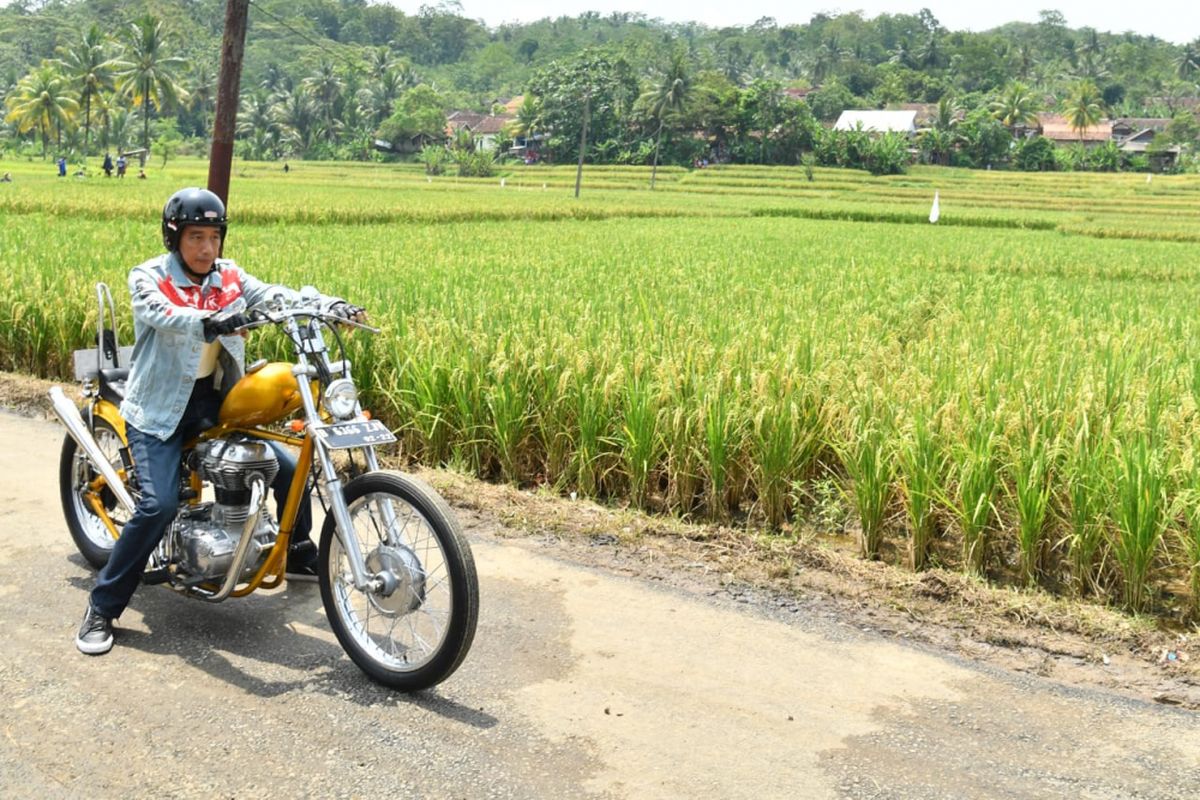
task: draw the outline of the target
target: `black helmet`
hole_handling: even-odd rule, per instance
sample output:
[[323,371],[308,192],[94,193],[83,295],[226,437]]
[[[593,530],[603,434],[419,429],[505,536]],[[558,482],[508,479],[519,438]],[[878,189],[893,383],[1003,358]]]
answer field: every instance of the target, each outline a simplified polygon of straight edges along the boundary
[[222,240],[224,242],[227,226],[226,207],[217,195],[205,189],[192,187],[179,190],[170,197],[163,208],[162,221],[162,230],[164,246],[171,252],[178,250],[179,239],[182,229],[188,225],[196,225],[219,228]]

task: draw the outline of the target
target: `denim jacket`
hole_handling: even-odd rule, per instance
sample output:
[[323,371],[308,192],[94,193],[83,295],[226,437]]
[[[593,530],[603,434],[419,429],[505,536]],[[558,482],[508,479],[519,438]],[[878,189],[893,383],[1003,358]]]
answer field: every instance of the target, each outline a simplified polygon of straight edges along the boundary
[[[285,287],[264,283],[245,272],[231,260],[219,259],[200,285],[194,284],[185,273],[177,253],[169,253],[132,268],[128,281],[133,307],[135,340],[131,370],[120,411],[123,418],[140,431],[166,441],[177,428],[195,383],[202,351],[211,338],[206,339],[203,320],[241,297],[249,309],[280,293],[287,302],[297,302],[299,293]],[[221,390],[229,389],[243,374],[245,345],[242,335],[218,336],[222,348],[218,359],[222,374]],[[326,309],[340,299],[322,295],[319,300]]]

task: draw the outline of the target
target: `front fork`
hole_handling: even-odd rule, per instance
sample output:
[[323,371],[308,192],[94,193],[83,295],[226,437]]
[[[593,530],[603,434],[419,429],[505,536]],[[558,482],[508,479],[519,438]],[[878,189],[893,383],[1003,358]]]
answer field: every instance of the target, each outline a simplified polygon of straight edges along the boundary
[[[310,429],[307,438],[320,465],[329,494],[329,501],[335,524],[335,532],[342,548],[347,555],[355,588],[359,591],[377,593],[387,591],[388,581],[382,574],[374,574],[369,571],[357,537],[354,533],[353,524],[345,498],[343,482],[338,474],[329,448]],[[320,419],[309,381],[309,367],[302,363],[294,368],[302,401],[310,426]],[[395,530],[395,512],[390,503],[382,503],[381,512],[389,532]],[[374,448],[367,446],[364,450],[368,471],[378,471],[380,467]],[[302,470],[298,469],[295,481],[303,480]],[[290,496],[302,496],[293,485]]]

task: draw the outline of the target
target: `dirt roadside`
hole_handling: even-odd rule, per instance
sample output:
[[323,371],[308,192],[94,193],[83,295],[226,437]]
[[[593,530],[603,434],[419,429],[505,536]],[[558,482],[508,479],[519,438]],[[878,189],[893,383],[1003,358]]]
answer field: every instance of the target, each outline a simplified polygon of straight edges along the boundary
[[[566,559],[621,575],[652,580],[694,594],[729,598],[785,618],[802,610],[887,637],[923,643],[981,664],[1047,678],[1071,686],[1101,688],[1131,697],[1200,711],[1200,632],[1167,631],[1146,619],[1135,619],[1112,609],[1052,597],[1044,593],[995,588],[953,572],[934,570],[916,575],[885,564],[864,562],[818,541],[758,537],[744,531],[677,521],[480,481],[446,470],[422,470],[418,473],[481,526],[503,538],[524,537],[527,544]],[[10,373],[0,373],[0,406],[28,416],[47,418],[46,392],[52,383]]]

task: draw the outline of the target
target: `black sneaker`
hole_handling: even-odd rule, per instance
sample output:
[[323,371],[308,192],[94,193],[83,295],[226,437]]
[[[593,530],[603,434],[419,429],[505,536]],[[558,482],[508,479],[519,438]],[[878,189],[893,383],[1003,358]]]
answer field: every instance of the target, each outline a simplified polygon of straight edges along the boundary
[[318,578],[317,566],[319,555],[317,546],[309,539],[291,545],[289,548],[285,572],[285,576],[289,581],[316,582]]
[[113,628],[111,620],[100,615],[89,603],[75,641],[76,646],[83,654],[98,655],[106,653],[112,648],[113,640]]

